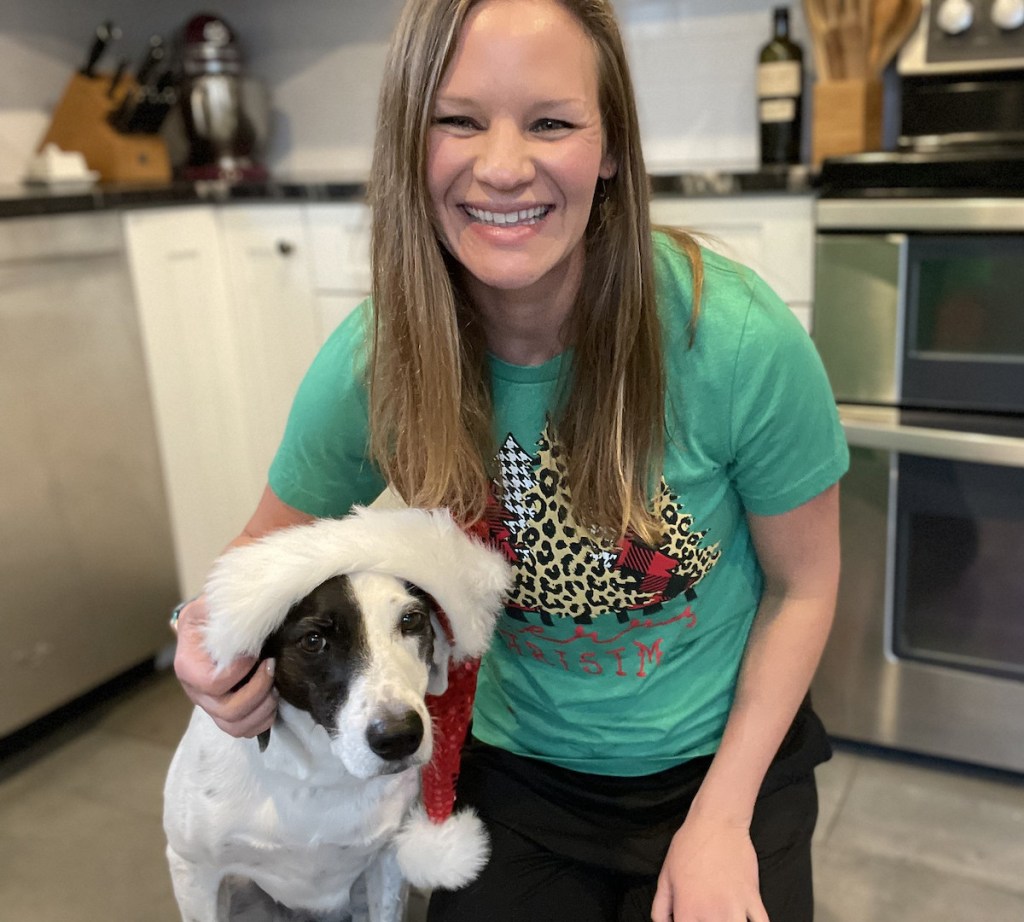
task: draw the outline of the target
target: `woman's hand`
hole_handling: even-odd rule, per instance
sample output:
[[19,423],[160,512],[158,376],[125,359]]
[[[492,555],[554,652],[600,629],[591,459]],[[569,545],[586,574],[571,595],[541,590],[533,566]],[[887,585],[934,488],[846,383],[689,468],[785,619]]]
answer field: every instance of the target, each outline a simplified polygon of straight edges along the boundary
[[207,617],[206,601],[200,597],[182,608],[177,624],[177,648],[174,663],[175,672],[188,697],[208,714],[221,729],[235,737],[254,737],[272,725],[277,705],[277,695],[273,688],[273,660],[264,661],[246,681],[246,676],[258,665],[254,657],[239,658],[218,673],[205,648],[202,629]]
[[770,922],[760,897],[757,857],[746,825],[705,818],[691,813],[673,839],[661,871],[651,914],[654,922]]
[[734,699],[722,741],[682,826],[673,839],[661,871],[651,914],[655,922],[770,922],[760,897],[758,863],[748,830],[757,796],[769,766],[809,686],[832,622],[839,572],[838,488],[836,484],[794,510],[774,516],[749,516],[751,534],[765,578],[765,588],[748,641]]

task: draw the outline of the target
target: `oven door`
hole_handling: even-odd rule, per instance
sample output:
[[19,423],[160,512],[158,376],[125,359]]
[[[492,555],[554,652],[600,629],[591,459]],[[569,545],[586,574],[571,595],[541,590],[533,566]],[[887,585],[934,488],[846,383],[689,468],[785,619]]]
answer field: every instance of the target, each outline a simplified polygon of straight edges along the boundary
[[998,428],[937,414],[910,416],[897,410],[846,405],[840,408],[851,449],[851,468],[842,485],[843,568],[836,622],[814,684],[815,702],[831,733],[839,736],[1024,772],[1024,546],[1024,420],[1003,417]]
[[[822,233],[817,238],[814,337],[838,401],[1015,414],[1024,412],[1024,233],[1006,231],[936,232],[926,229],[912,233]],[[1024,211],[1014,216],[1024,225]]]

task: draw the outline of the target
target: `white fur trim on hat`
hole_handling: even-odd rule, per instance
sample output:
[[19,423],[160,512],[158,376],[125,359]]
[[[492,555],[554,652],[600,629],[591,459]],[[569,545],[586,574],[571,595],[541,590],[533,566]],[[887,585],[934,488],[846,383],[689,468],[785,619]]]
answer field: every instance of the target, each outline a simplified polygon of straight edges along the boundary
[[442,823],[434,823],[427,816],[422,807],[416,807],[396,837],[397,861],[404,876],[414,886],[424,888],[458,889],[465,886],[477,877],[489,858],[490,850],[489,840],[482,821],[471,809],[467,808],[455,813]]
[[258,655],[266,639],[283,623],[290,609],[325,580],[344,573],[371,572],[388,574],[409,581],[430,595],[446,613],[454,635],[453,660],[481,657],[488,646],[500,605],[509,585],[510,571],[500,554],[465,534],[446,511],[414,509],[369,509],[356,507],[351,515],[338,519],[325,519],[276,531],[254,542],[231,549],[215,562],[205,587],[209,615],[204,642],[215,664],[222,667],[240,655]]

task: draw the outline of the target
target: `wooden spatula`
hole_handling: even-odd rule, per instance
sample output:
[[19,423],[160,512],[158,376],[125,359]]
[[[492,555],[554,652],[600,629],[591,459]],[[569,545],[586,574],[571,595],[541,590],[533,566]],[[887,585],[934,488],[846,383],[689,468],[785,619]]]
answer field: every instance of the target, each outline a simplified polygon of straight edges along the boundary
[[922,10],[922,0],[874,0],[871,20],[872,26],[869,60],[871,74],[880,76],[909,37],[917,23]]

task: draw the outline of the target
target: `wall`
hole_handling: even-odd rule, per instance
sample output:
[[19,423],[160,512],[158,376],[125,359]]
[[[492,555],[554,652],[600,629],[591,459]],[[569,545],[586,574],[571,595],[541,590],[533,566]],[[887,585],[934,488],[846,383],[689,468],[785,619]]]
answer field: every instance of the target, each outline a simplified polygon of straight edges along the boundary
[[[402,0],[218,0],[208,8],[225,17],[239,33],[247,54],[249,72],[265,81],[271,91],[275,115],[269,162],[276,171],[293,175],[363,176],[369,163],[378,83],[387,40]],[[756,53],[771,31],[771,0],[616,0],[633,67],[648,165],[652,172],[704,167],[753,167],[757,160],[757,140],[753,90]],[[191,14],[151,0],[4,0],[0,21],[0,184],[18,181],[70,73],[83,62],[97,22],[110,17],[122,28],[123,36],[104,62],[111,69],[122,54],[136,64],[151,33],[173,37]],[[804,34],[800,3],[791,4],[795,34],[802,41]]]

